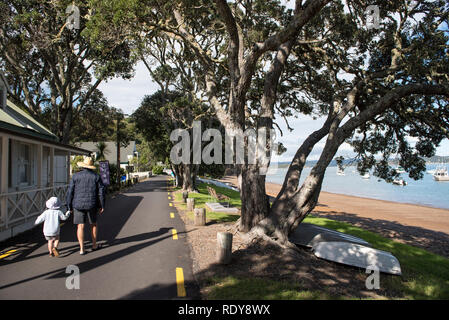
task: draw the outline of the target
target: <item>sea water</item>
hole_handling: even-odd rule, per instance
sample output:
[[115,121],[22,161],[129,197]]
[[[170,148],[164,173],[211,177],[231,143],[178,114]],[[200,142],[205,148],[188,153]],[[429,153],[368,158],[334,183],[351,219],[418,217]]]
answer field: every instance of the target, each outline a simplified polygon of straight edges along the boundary
[[[369,179],[364,179],[357,171],[355,167],[348,167],[344,170],[345,175],[337,175],[337,167],[328,167],[323,181],[322,191],[368,198],[420,205],[440,208],[449,209],[449,181],[434,181],[432,174],[424,173],[423,179],[416,181],[408,177],[408,173],[402,173],[400,177],[407,182],[407,186],[401,186],[388,183],[372,175]],[[266,181],[281,184],[283,183],[288,168],[279,168],[266,175]],[[301,184],[310,172],[311,168],[304,168],[300,181]],[[428,164],[426,170],[431,170],[435,169],[436,165]]]

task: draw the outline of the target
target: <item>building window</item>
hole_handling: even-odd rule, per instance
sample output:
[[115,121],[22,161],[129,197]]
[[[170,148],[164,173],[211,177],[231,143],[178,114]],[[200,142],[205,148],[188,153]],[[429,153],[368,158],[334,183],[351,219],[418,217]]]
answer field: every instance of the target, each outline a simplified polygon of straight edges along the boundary
[[10,175],[11,187],[23,188],[35,185],[36,179],[36,168],[35,164],[36,156],[35,154],[36,150],[35,146],[30,144],[17,141],[11,141],[10,165],[12,169]]
[[55,150],[54,157],[54,184],[57,185],[63,185],[68,183],[68,155],[67,151]]
[[25,144],[20,143],[18,147],[18,169],[19,185],[23,186],[24,185],[30,185],[31,183],[31,165],[30,150],[30,146]]

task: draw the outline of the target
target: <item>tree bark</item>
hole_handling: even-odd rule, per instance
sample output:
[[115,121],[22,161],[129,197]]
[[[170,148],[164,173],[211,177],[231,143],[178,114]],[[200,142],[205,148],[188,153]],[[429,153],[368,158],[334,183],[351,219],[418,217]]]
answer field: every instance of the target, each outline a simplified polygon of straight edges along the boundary
[[269,212],[269,203],[265,187],[265,175],[259,175],[259,167],[256,165],[242,165],[241,172],[242,180],[241,193],[242,205],[241,209],[240,230],[244,232],[250,231],[252,227],[265,218],[266,218]]
[[182,167],[181,171],[182,183],[182,190],[185,191],[192,192],[196,191],[195,183],[196,179],[197,170],[196,165],[192,164],[181,164],[177,167]]

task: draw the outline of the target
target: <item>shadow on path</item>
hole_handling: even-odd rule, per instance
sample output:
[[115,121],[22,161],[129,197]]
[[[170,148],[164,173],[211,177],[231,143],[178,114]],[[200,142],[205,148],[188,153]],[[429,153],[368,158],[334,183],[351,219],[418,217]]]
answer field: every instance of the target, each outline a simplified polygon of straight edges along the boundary
[[[81,274],[107,264],[113,261],[121,258],[145,248],[163,240],[172,237],[172,233],[166,234],[173,228],[160,228],[159,230],[123,238],[115,241],[114,245],[123,244],[139,241],[145,241],[145,242],[133,245],[108,254],[83,262],[77,263]],[[25,279],[5,285],[0,287],[0,290],[23,283],[41,278],[45,279],[66,278],[67,276],[65,267],[64,267]],[[99,252],[107,249],[110,246],[104,246]],[[180,232],[177,234],[183,234],[186,232]],[[149,240],[158,237],[160,238]]]
[[[140,196],[131,196],[124,194],[119,194],[112,198],[107,198],[105,212],[98,216],[98,237],[99,241],[104,240],[108,242],[113,241],[117,236],[144,197]],[[41,224],[32,229],[0,243],[0,250],[4,250],[5,248],[17,250],[13,260],[0,260],[0,266],[43,256],[47,256],[48,252],[32,255],[36,250],[47,243],[42,232],[43,225]],[[73,253],[79,250],[78,241],[76,235],[76,225],[73,224],[73,214],[68,218],[60,228],[60,242],[59,249],[65,252],[67,249],[78,248],[69,252]],[[85,227],[85,241],[91,241],[90,228],[87,224]],[[77,244],[67,247],[66,244],[74,242]]]

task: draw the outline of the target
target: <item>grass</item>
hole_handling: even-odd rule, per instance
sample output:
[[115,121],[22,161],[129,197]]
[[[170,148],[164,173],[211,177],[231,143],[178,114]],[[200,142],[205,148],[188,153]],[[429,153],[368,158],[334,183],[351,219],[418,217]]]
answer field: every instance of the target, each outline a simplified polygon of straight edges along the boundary
[[[195,208],[206,208],[206,217],[207,221],[211,221],[219,223],[232,222],[237,221],[240,217],[240,215],[217,212],[210,211],[206,206],[206,202],[216,202],[216,199],[212,199],[208,193],[207,188],[209,186],[215,189],[217,193],[223,194],[230,197],[230,205],[241,209],[241,202],[239,193],[233,190],[213,185],[212,184],[200,183],[197,187],[199,192],[195,193],[193,192],[189,193],[189,198],[195,198]],[[175,201],[179,203],[175,204],[183,210],[187,210],[187,206],[182,201],[182,193],[178,192],[179,193],[175,193]],[[193,212],[187,212],[188,218],[193,220]]]
[[342,299],[339,297],[330,295],[325,292],[305,290],[302,290],[298,284],[284,281],[277,281],[259,278],[241,278],[229,276],[222,278],[216,277],[208,279],[207,285],[210,289],[207,298],[211,300],[292,300],[314,300],[337,299]]
[[375,233],[353,226],[349,224],[328,219],[309,216],[304,221],[338,231],[353,235],[361,238],[369,242],[374,248],[390,252],[398,259],[401,265],[402,273],[402,277],[382,275],[381,279],[387,287],[395,291],[403,293],[405,299],[449,299],[449,259],[416,247],[400,243],[391,239],[387,239]]
[[[400,261],[403,276],[396,276],[381,274],[381,286],[389,291],[399,293],[406,299],[449,299],[449,259],[429,252],[428,251],[385,238],[375,233],[359,228],[347,223],[335,221],[330,219],[308,216],[304,221],[320,226],[356,236],[369,242],[374,248],[390,252]],[[210,278],[208,284],[209,290],[208,299],[334,299],[342,297],[329,296],[326,292],[316,291],[302,291],[298,284],[282,282],[258,278],[239,278],[230,276],[222,278]],[[205,207],[205,203],[211,200],[205,184],[198,185],[199,193],[190,193],[189,197],[195,198],[195,207]],[[213,212],[208,211],[206,207],[206,216],[209,221],[224,222],[236,221],[240,216]],[[228,189],[210,185],[219,193],[225,194],[231,198],[231,204],[236,207],[241,208],[240,196],[238,192]],[[182,203],[182,193],[175,193],[175,200],[181,203],[180,208],[186,210],[186,205]],[[193,213],[188,213],[189,217],[193,220]]]

